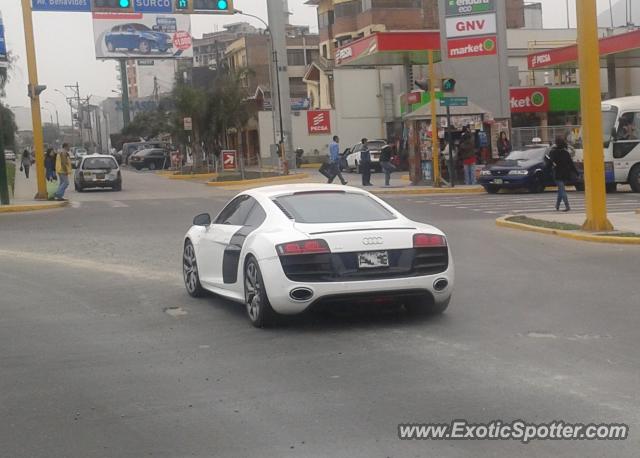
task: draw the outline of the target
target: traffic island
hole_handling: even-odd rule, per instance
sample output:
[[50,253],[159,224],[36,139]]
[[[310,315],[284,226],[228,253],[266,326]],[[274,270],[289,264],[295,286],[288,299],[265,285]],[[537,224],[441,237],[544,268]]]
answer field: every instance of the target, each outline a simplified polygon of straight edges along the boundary
[[537,214],[533,216],[522,215],[501,217],[496,220],[497,227],[501,227],[551,235],[574,240],[602,243],[633,245],[640,245],[640,215],[633,213],[615,213],[609,214],[609,219],[617,230],[609,232],[591,232],[583,231],[580,222],[585,220],[585,215],[580,213],[563,213],[559,214]]
[[0,214],[7,213],[14,213],[27,212],[48,210],[65,207],[70,203],[67,201],[42,201],[44,202],[32,203],[18,203],[7,205],[0,205]]
[[305,173],[301,173],[286,175],[280,175],[274,172],[260,172],[246,171],[244,177],[237,173],[229,174],[221,173],[213,180],[208,182],[207,185],[213,187],[249,186],[265,184],[277,184],[281,182],[287,183],[296,182],[305,182],[311,177]]

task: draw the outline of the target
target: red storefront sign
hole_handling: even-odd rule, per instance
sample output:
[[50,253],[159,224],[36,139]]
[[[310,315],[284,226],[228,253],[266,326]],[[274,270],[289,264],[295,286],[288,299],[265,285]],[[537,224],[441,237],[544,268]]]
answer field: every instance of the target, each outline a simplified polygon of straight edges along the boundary
[[472,57],[492,55],[497,55],[497,36],[489,36],[487,37],[475,37],[460,39],[452,39],[448,40],[448,55],[450,59]]
[[223,150],[222,152],[223,170],[237,170],[237,151],[233,150]]
[[510,88],[510,104],[512,113],[524,113],[545,112],[549,112],[549,89],[545,87],[535,88]]
[[330,117],[330,110],[313,110],[307,112],[308,132],[310,134],[327,134],[331,132]]
[[421,102],[422,97],[422,93],[418,92],[412,92],[408,94],[407,99],[407,103],[410,104],[416,104]]

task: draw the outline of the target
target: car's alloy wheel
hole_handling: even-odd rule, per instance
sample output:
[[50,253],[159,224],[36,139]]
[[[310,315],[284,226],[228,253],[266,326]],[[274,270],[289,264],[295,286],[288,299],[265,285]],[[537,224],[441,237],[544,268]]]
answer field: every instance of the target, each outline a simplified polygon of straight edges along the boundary
[[187,292],[193,297],[203,297],[206,293],[200,282],[199,274],[195,252],[193,245],[190,241],[187,241],[184,246],[183,259],[183,276]]
[[251,258],[247,263],[245,267],[244,284],[245,282],[245,298],[247,314],[249,319],[254,326],[259,328],[268,327],[274,323],[275,314],[268,300],[263,280],[259,266],[255,259]]

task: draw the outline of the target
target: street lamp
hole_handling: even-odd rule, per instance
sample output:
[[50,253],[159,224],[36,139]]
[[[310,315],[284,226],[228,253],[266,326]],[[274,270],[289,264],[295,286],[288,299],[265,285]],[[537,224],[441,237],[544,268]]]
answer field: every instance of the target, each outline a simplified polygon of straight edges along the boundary
[[60,128],[59,117],[59,113],[56,105],[53,103],[49,101],[46,101],[45,103],[53,106],[55,110],[56,116],[56,124],[59,131]]
[[[261,22],[266,27],[265,31],[269,33],[270,37],[271,59],[269,59],[269,69],[272,100],[272,109],[273,107],[273,86],[271,60],[273,59],[275,63],[276,69],[275,73],[278,98],[278,109],[280,133],[279,151],[283,166],[283,170],[285,174],[288,174],[288,166],[285,155],[285,150],[284,131],[282,113],[282,108],[279,71],[277,54],[275,50],[270,28],[267,22],[255,15],[247,13],[236,9],[233,13],[253,18]],[[274,139],[275,137],[275,131],[274,133]]]

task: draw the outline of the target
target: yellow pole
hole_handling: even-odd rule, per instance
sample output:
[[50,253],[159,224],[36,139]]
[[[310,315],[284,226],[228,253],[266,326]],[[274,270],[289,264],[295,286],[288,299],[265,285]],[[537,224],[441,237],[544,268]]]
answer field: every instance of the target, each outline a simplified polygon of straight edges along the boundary
[[577,0],[578,44],[581,102],[581,109],[583,129],[585,193],[586,220],[582,229],[589,231],[608,231],[614,229],[607,217],[605,181],[601,107],[600,76],[600,62],[598,38],[596,0]]
[[[35,196],[35,200],[46,200],[48,196],[46,185],[44,166],[44,145],[41,114],[41,107],[39,97],[31,97],[31,106],[34,144],[36,156],[37,186],[38,190]],[[31,0],[22,0],[22,6],[28,69],[29,83],[34,89],[38,84],[37,68],[32,17]]]
[[441,185],[440,165],[439,158],[440,148],[438,135],[437,112],[436,88],[437,80],[436,78],[434,61],[433,50],[428,50],[429,70],[429,74],[430,84],[429,82],[430,96],[432,137],[433,175],[433,183],[434,187],[440,187]]

